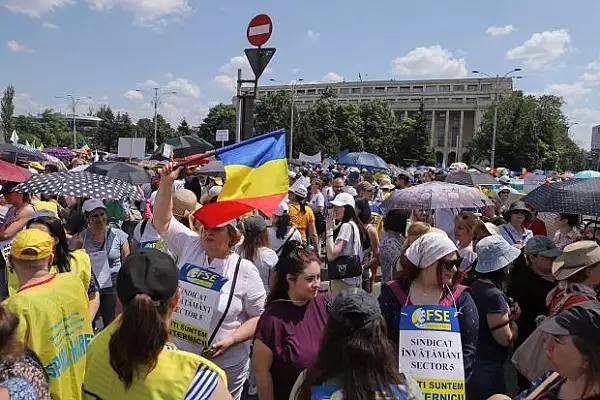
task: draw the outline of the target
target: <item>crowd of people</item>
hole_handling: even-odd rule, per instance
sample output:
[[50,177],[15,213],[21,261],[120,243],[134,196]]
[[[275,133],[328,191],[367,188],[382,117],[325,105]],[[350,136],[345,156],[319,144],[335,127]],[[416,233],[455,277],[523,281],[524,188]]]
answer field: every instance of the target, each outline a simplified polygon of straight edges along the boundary
[[[600,253],[595,226],[582,226],[581,215],[557,214],[553,226],[547,226],[531,204],[510,200],[514,190],[507,179],[500,182],[490,204],[479,209],[383,209],[382,202],[397,191],[435,179],[437,171],[427,168],[419,177],[404,173],[392,176],[351,168],[290,167],[289,192],[271,216],[257,210],[213,227],[204,226],[192,216],[197,209],[217,201],[223,182],[218,178],[198,178],[191,169],[166,162],[149,183],[141,187],[146,200],[137,202],[25,194],[14,191],[16,184],[7,181],[1,186],[2,299],[0,306],[0,399],[231,399],[256,398],[263,400],[356,399],[505,399],[600,399]],[[426,378],[408,362],[407,324],[427,330],[422,318],[438,315],[452,309],[447,321],[459,343],[448,354],[439,343],[419,361],[421,366],[453,365],[458,397],[442,397],[445,371]],[[422,334],[437,343],[453,341],[437,328]],[[440,363],[432,354],[438,352],[456,357],[456,363]],[[512,365],[518,377],[518,387],[510,387],[507,373]]]

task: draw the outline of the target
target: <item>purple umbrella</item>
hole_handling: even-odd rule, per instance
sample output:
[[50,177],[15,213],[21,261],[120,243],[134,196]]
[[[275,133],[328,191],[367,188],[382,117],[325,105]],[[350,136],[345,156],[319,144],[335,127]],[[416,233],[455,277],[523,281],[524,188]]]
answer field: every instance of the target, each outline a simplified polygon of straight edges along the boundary
[[69,160],[75,157],[75,153],[68,149],[63,147],[48,147],[50,148],[45,148],[42,150],[43,152],[59,159],[69,159]]

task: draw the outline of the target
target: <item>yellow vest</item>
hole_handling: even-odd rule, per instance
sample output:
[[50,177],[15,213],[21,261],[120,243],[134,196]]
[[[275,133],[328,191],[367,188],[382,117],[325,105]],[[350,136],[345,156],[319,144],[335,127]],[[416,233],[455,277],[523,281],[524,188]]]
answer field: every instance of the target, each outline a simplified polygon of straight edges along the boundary
[[[79,277],[87,292],[91,281],[91,261],[85,249],[81,249],[70,252],[72,256],[70,263],[71,273],[72,273]],[[18,289],[18,280],[16,274],[12,268],[6,268],[9,296],[14,295]],[[50,273],[58,273],[56,266],[50,266]]]
[[109,343],[110,339],[119,326],[121,320],[118,318],[93,339],[89,347],[86,372],[83,388],[85,398],[92,400],[142,400],[179,400],[184,398],[197,372],[202,368],[207,368],[217,373],[227,387],[226,375],[221,369],[211,362],[198,355],[180,350],[163,349],[160,353],[155,367],[148,375],[144,369],[140,368],[140,373],[134,375],[134,380],[128,390],[111,366],[109,358]]
[[71,274],[49,274],[45,281],[22,288],[15,294],[3,302],[4,306],[19,316],[20,320],[16,336],[37,354],[49,378],[49,388],[54,399],[81,399],[81,386],[83,382],[88,344],[92,340],[93,332],[89,316],[87,292],[78,278]]

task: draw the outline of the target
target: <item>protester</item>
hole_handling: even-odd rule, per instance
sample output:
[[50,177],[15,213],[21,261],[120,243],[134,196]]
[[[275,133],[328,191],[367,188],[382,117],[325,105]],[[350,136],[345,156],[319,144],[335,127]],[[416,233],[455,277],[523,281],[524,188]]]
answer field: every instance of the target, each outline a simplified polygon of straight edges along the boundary
[[210,399],[230,399],[226,384],[226,377],[223,371],[211,362],[197,355],[176,349],[167,343],[171,316],[180,299],[178,287],[178,271],[171,257],[155,249],[148,248],[135,251],[127,258],[119,272],[117,280],[118,297],[123,307],[123,313],[89,343],[85,380],[83,386],[84,394],[93,398],[112,399],[187,399],[191,400]]
[[298,230],[304,243],[308,243],[308,238],[310,238],[310,244],[320,253],[320,242],[318,239],[315,223],[315,216],[311,208],[307,206],[307,189],[302,185],[300,184],[295,188],[290,189],[289,195],[288,211],[292,222]]
[[26,399],[51,400],[46,374],[39,358],[17,338],[17,332],[20,321],[18,316],[0,304],[0,387],[6,388],[8,393],[7,399]]
[[360,264],[360,257],[362,250],[362,241],[367,239],[367,235],[366,230],[356,214],[355,209],[355,200],[349,193],[342,193],[337,195],[330,203],[334,208],[326,220],[326,253],[328,264],[335,264],[337,259],[346,258],[350,257],[353,264],[353,271],[347,271],[348,277],[341,279],[332,278],[330,270],[329,280],[331,292],[336,295],[343,290],[354,287],[360,287],[362,280],[362,268]]
[[345,183],[345,179],[342,177],[335,177],[332,182],[333,197],[329,200],[331,201],[334,198],[339,194],[343,193],[346,186]]
[[281,258],[277,264],[277,278],[263,314],[259,320],[255,336],[253,360],[258,390],[258,395],[261,400],[278,399],[287,399],[298,376],[302,370],[312,364],[317,353],[322,331],[327,320],[328,309],[327,305],[332,301],[328,294],[319,294],[321,269],[319,255],[304,248],[300,242],[290,241],[285,246]]
[[265,219],[259,215],[252,215],[243,220],[244,232],[244,240],[237,253],[244,258],[253,262],[258,270],[261,279],[267,296],[270,291],[270,283],[272,274],[278,261],[278,255],[269,246],[269,236],[267,230],[267,224]]
[[554,236],[553,240],[557,247],[562,250],[568,245],[581,240],[582,236],[578,229],[580,221],[579,215],[573,214],[559,213],[555,219],[555,226],[557,230]]
[[414,179],[412,176],[402,173],[403,174],[399,174],[396,178],[396,187],[399,189],[403,189],[407,188],[411,186]]
[[502,217],[497,215],[496,210],[496,205],[486,205],[481,208],[482,214],[482,218],[481,216],[482,221],[491,223],[496,226],[501,226],[507,222]]
[[394,345],[396,354],[398,354],[399,328],[400,316],[403,307],[409,305],[440,305],[453,306],[458,312],[458,318],[461,334],[465,378],[467,382],[470,378],[477,348],[477,341],[479,326],[479,319],[477,309],[468,288],[454,283],[452,279],[456,272],[459,262],[457,255],[457,249],[453,242],[446,236],[437,232],[431,232],[423,235],[410,245],[405,254],[401,259],[403,270],[399,277],[394,281],[382,285],[379,303],[388,327],[388,336]]
[[401,210],[395,209],[389,211],[384,218],[384,234],[379,249],[379,255],[382,278],[382,282],[388,282],[392,280],[396,273],[395,266],[403,251],[405,242],[405,235],[409,214],[406,210]]
[[385,320],[375,298],[360,289],[351,289],[340,293],[333,303],[315,361],[299,376],[289,397],[290,400],[308,400],[318,398],[349,398],[364,399],[387,398],[416,400],[423,398],[418,385],[415,381],[399,372],[397,361],[393,354],[394,350],[387,337]]
[[459,257],[462,261],[459,270],[464,271],[468,270],[477,257],[477,255],[473,250],[473,232],[477,218],[472,212],[463,211],[456,216],[454,226],[455,224],[455,237],[457,242],[458,254]]
[[499,235],[493,235],[484,238],[479,241],[476,248],[477,253],[476,280],[470,285],[473,299],[478,308],[479,318],[479,331],[476,360],[473,366],[473,373],[467,389],[469,399],[485,399],[494,394],[507,392],[504,368],[512,343],[517,339],[517,326],[515,321],[519,316],[517,306],[515,311],[511,311],[510,301],[502,291],[502,286],[507,278],[513,261],[517,259],[521,252],[509,244]]
[[516,201],[511,204],[509,209],[504,214],[504,219],[508,222],[499,228],[500,235],[510,244],[520,249],[522,249],[533,235],[532,231],[524,227],[524,223],[532,219],[532,214],[522,201]]
[[116,279],[122,263],[130,253],[128,237],[126,233],[117,228],[109,227],[105,207],[102,201],[94,199],[90,199],[83,204],[82,209],[90,226],[78,235],[83,247],[87,252],[91,261],[92,270],[96,277],[100,288],[100,314],[104,326],[108,326],[115,318],[117,302]]
[[[383,234],[383,217],[385,213],[383,209],[378,203],[373,201],[375,193],[375,186],[367,181],[362,181],[357,186],[357,192],[359,197],[364,199],[368,202],[368,206],[372,217],[368,222],[363,221],[364,224],[368,223],[373,225],[378,236]],[[366,213],[365,216],[366,219]]]
[[508,186],[502,186],[493,194],[493,199],[496,206],[496,215],[503,215],[509,208],[510,204],[508,204],[508,199],[512,189]]
[[16,335],[24,344],[37,354],[49,378],[49,387],[53,398],[62,399],[81,399],[81,389],[85,367],[87,346],[92,337],[92,328],[89,316],[87,291],[80,279],[72,274],[55,274],[48,271],[53,262],[54,241],[50,235],[38,229],[28,229],[18,233],[13,241],[10,252],[10,263],[15,269],[19,284],[19,291],[4,301],[4,306],[19,316],[20,320]]
[[272,250],[274,250],[277,255],[280,255],[285,244],[290,241],[297,241],[302,242],[302,238],[297,228],[292,225],[291,219],[289,212],[288,204],[284,201],[282,201],[273,214],[272,221],[272,226],[267,229],[269,237],[269,243]]
[[311,183],[311,198],[309,204],[315,215],[323,212],[325,205],[325,200],[323,195],[321,191],[322,189],[322,181],[319,179],[313,179]]
[[371,208],[367,199],[361,198],[355,199],[355,211],[359,219],[363,225],[367,233],[366,240],[361,242],[362,248],[361,261],[363,269],[363,289],[370,293],[372,292],[377,270],[379,266],[379,239],[378,232],[374,224],[371,223],[373,220]]
[[187,342],[173,338],[180,347],[192,350],[197,353],[203,353],[224,370],[227,375],[228,388],[234,400],[240,399],[249,368],[249,340],[253,337],[259,317],[263,313],[266,296],[262,281],[256,268],[250,261],[242,259],[230,250],[239,242],[241,236],[236,227],[236,221],[232,220],[213,228],[204,227],[201,237],[195,232],[191,231],[175,218],[172,213],[172,185],[179,172],[179,168],[174,168],[174,164],[168,163],[161,169],[161,181],[156,198],[153,225],[169,247],[178,257],[180,268],[187,264],[207,269],[213,273],[227,279],[218,296],[218,301],[210,318],[210,326],[209,337],[214,338],[206,349],[195,343]]
[[530,229],[535,237],[537,235],[547,236],[547,229],[546,225],[543,220],[539,218],[539,212],[529,203],[525,202],[525,205],[529,210],[532,213],[533,217],[530,221],[526,221],[524,224],[525,228]]
[[422,222],[414,222],[408,227],[407,232],[407,236],[404,248],[405,250],[420,237],[425,234],[429,232],[433,228],[428,223]]

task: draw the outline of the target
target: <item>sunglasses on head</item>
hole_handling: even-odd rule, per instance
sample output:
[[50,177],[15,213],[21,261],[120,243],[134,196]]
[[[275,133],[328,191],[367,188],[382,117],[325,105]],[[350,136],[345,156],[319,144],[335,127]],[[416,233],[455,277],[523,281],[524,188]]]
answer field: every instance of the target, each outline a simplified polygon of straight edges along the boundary
[[460,258],[456,258],[458,259],[448,260],[440,260],[441,264],[449,271],[453,270],[456,267],[458,270],[462,262],[462,259]]

